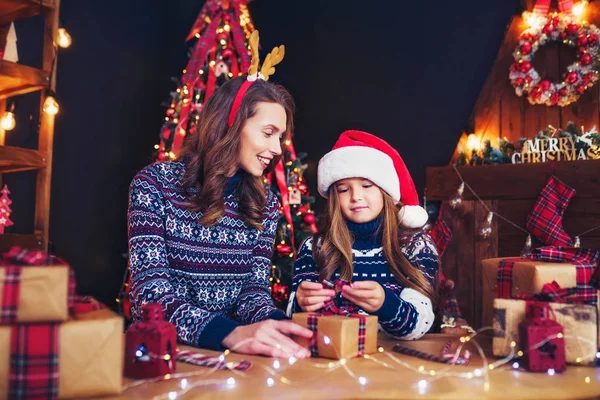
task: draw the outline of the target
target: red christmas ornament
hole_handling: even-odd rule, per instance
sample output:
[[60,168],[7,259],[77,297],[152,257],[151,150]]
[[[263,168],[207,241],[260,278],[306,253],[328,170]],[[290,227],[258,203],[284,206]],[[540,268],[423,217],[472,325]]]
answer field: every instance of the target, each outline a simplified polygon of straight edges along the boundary
[[579,25],[575,23],[569,23],[566,29],[567,33],[572,35],[577,33],[579,29]]
[[272,285],[272,297],[276,302],[281,303],[285,302],[289,297],[289,286],[277,282]]
[[289,255],[292,251],[292,249],[290,245],[286,244],[278,244],[276,247],[277,252],[280,257],[284,257],[289,256]]
[[567,90],[564,88],[563,88],[559,90],[559,94],[561,97],[565,97],[567,94]]
[[226,32],[222,32],[218,34],[217,35],[217,41],[221,42],[222,40],[227,41],[229,37],[229,36]]
[[531,35],[527,33],[523,33],[525,34],[522,34],[520,38],[521,40],[531,42],[533,39]]
[[554,30],[554,26],[551,24],[547,24],[542,28],[542,32],[547,35],[550,35]]
[[298,187],[298,188],[302,193],[306,193],[307,189],[307,185],[304,183],[299,183],[297,187]]
[[536,87],[531,91],[530,96],[535,100],[539,99],[541,97],[542,93],[541,89],[538,87]]
[[518,78],[515,80],[515,84],[518,86],[522,86],[524,82],[523,78]]
[[306,213],[308,214],[305,214],[303,219],[307,224],[311,224],[315,223],[316,219],[314,214],[310,213]]
[[169,108],[166,113],[168,117],[169,116],[173,116],[175,114],[176,110],[173,108]]
[[230,48],[225,48],[221,53],[222,57],[227,59],[232,57],[233,55],[234,54],[232,49]]
[[594,73],[585,73],[587,74],[583,75],[583,78],[582,78],[585,84],[586,84],[590,83],[593,79],[594,75]]
[[308,212],[309,210],[308,206],[307,205],[303,205],[298,207],[297,212],[301,212],[299,213],[304,214]]
[[586,86],[584,85],[579,85],[576,89],[578,93],[583,94],[585,92],[586,88]]
[[511,72],[515,72],[520,71],[520,64],[517,62],[515,62],[511,64]]
[[524,78],[526,84],[530,84],[532,81],[532,77],[528,75]]
[[577,74],[574,72],[570,72],[566,75],[565,79],[567,83],[572,84],[577,81]]
[[554,16],[556,17],[553,17],[551,23],[555,26],[559,25],[560,21],[560,18],[558,16]]
[[521,53],[526,55],[530,53],[532,49],[532,46],[530,42],[524,42],[520,47]]
[[567,36],[568,36],[566,32],[561,32],[560,35],[561,39],[563,39],[563,40],[567,38]]
[[591,63],[592,59],[592,57],[587,53],[583,54],[582,54],[580,58],[580,61],[582,65],[588,65]]
[[539,85],[540,88],[544,91],[548,90],[550,88],[551,84],[549,80],[542,80]]
[[550,99],[550,100],[553,105],[557,104],[560,98],[559,94],[555,92],[551,94]]
[[530,71],[532,67],[531,63],[528,61],[524,61],[526,62],[521,63],[520,68],[521,72],[526,73]]
[[586,35],[584,34],[580,34],[578,37],[577,41],[577,45],[580,46],[584,46],[588,43],[588,39]]
[[559,323],[547,317],[551,310],[548,303],[532,302],[527,307],[526,319],[519,324],[519,342],[524,353],[523,362],[524,367],[529,371],[536,372],[546,372],[551,369],[557,372],[563,372],[566,368],[564,335],[563,328]]
[[588,43],[590,46],[594,46],[598,41],[598,36],[596,33],[592,33],[590,34],[589,34],[587,39]]
[[174,373],[176,364],[175,360],[177,339],[176,326],[164,320],[164,312],[162,306],[158,304],[145,304],[142,309],[142,321],[132,324],[126,332],[125,365],[125,375],[134,378],[151,378]]

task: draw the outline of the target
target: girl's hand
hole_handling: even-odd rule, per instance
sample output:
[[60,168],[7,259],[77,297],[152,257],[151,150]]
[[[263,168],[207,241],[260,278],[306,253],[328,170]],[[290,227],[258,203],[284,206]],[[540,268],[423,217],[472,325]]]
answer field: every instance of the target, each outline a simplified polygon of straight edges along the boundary
[[383,304],[385,297],[385,293],[383,287],[378,282],[372,281],[359,281],[343,287],[342,294],[343,297],[364,310],[369,313],[374,313],[378,311]]
[[306,281],[300,282],[300,284],[296,293],[296,297],[299,307],[305,312],[311,312],[319,310],[323,307],[325,302],[329,300],[335,296],[335,291],[331,289],[326,288],[325,289],[321,283]]
[[309,350],[301,346],[292,339],[292,337],[301,337],[307,339],[312,338],[313,332],[290,321],[265,320],[260,322],[235,328],[222,342],[222,345],[228,348],[232,351],[245,354],[262,355],[272,357],[287,358],[291,357],[302,358],[308,358],[311,354]]

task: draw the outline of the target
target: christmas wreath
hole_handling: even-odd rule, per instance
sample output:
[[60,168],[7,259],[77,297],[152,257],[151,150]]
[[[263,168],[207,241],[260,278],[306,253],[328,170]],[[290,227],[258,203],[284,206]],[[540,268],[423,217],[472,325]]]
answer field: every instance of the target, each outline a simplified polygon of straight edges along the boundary
[[[526,30],[521,34],[519,44],[513,53],[514,62],[511,66],[509,77],[517,95],[521,96],[526,95],[531,104],[539,104],[565,106],[574,102],[598,81],[599,77],[598,69],[600,52],[599,36],[600,31],[594,24],[582,23],[575,22],[569,14],[562,13],[551,16],[540,16],[539,24]],[[577,49],[577,60],[566,68],[562,82],[552,82],[547,79],[542,79],[532,65],[532,59],[539,48],[551,42],[558,42]]]

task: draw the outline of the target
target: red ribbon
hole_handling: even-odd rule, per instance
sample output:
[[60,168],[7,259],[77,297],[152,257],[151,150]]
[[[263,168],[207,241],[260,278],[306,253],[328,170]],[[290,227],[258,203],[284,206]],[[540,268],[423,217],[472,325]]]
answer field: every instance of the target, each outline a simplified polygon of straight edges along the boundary
[[577,288],[561,288],[559,284],[555,281],[553,281],[544,285],[540,293],[529,293],[516,296],[515,299],[530,301],[545,302],[568,303],[584,303],[577,297]]
[[[548,14],[550,7],[551,0],[537,0],[533,10],[533,13],[537,15],[544,16]],[[559,11],[568,14],[572,14],[573,0],[558,0],[558,7]]]

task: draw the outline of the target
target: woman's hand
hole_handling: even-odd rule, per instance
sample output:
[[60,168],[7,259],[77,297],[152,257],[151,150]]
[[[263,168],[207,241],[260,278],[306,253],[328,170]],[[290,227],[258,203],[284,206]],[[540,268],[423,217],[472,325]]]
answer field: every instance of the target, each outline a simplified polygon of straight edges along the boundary
[[312,337],[313,332],[290,321],[268,320],[235,328],[222,342],[222,345],[235,352],[246,354],[261,355],[272,357],[285,358],[293,357],[300,358],[308,358],[311,354],[309,350],[296,343],[291,337],[295,336],[308,339]]
[[376,313],[381,307],[385,299],[385,292],[382,286],[378,282],[372,281],[359,281],[343,287],[342,294],[343,297],[364,310],[369,313]]
[[300,282],[300,284],[296,292],[296,299],[301,309],[305,312],[312,312],[323,308],[325,302],[335,296],[335,291],[331,289],[326,288],[325,289],[321,283],[306,281]]

